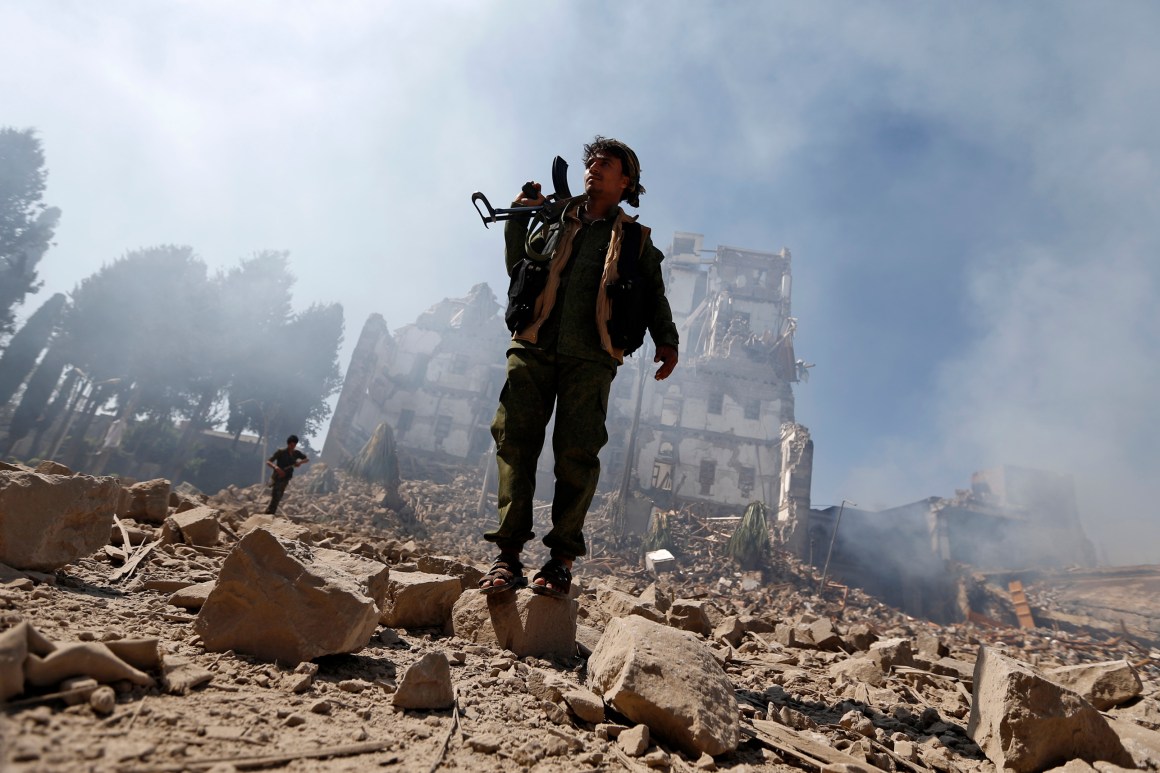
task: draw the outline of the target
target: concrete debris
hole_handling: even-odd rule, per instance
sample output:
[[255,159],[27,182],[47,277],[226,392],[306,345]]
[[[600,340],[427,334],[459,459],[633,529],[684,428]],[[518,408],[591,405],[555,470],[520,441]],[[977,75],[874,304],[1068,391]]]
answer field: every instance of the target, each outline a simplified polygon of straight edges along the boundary
[[302,544],[283,541],[267,530],[258,528],[245,535],[226,558],[215,586],[198,614],[194,627],[209,652],[233,650],[269,660],[296,663],[325,655],[358,651],[370,641],[380,617],[380,605],[369,593],[367,577],[355,576],[316,557],[314,550]]
[[[419,767],[565,769],[745,770],[749,773],[791,769],[992,772],[1053,737],[1053,725],[1074,720],[1062,710],[1045,731],[1032,724],[1044,688],[1068,708],[1084,699],[1046,680],[1101,663],[1121,675],[1134,668],[1141,687],[1116,681],[1120,702],[1100,718],[1129,755],[1114,761],[1061,761],[1086,770],[1160,769],[1160,648],[1151,642],[1150,587],[1160,571],[1145,567],[1058,577],[1042,572],[1021,574],[1036,621],[1053,627],[1019,630],[1008,614],[1007,574],[962,587],[982,615],[941,625],[907,616],[856,587],[818,591],[820,572],[778,550],[761,570],[740,572],[724,553],[734,521],[691,506],[668,514],[676,567],[657,576],[647,568],[636,538],[616,536],[608,499],[599,494],[590,517],[589,555],[576,562],[575,598],[561,602],[523,590],[491,598],[473,590],[482,565],[493,556],[474,514],[482,483],[479,472],[444,465],[436,481],[404,480],[399,490],[414,513],[410,521],[381,504],[382,492],[333,468],[318,493],[295,499],[279,518],[262,515],[269,489],[233,487],[210,497],[174,488],[160,521],[119,514],[119,525],[104,530],[106,545],[54,572],[0,567],[0,665],[0,694],[8,695],[0,726],[0,768],[18,772],[49,769],[212,769],[213,765],[275,766],[328,753],[359,755],[343,769],[391,767],[404,758]],[[115,701],[90,702],[101,683],[85,674],[40,687],[24,680],[29,649],[40,658],[112,658],[160,684],[112,680]],[[423,585],[431,574],[454,592],[450,626],[380,626],[393,587]],[[199,628],[211,617],[204,609],[224,582],[233,601],[229,619],[246,618],[252,638],[280,643],[287,623],[295,630],[291,657],[208,643]],[[1048,685],[1009,694],[975,683],[980,644],[1017,662]],[[736,744],[728,751],[688,749],[666,727],[697,727],[688,717],[715,709],[736,726]],[[984,715],[1016,719],[1015,749],[980,747],[968,733],[973,705]],[[214,544],[189,544],[185,537],[163,545],[162,534],[200,507],[213,509],[220,530]],[[410,683],[430,667],[435,673],[432,708],[408,707]],[[628,715],[629,691],[652,681],[647,718]],[[1124,627],[1092,612],[1105,596],[1127,610]],[[618,737],[646,729],[647,740],[635,758],[619,745]],[[649,627],[631,646],[612,647],[625,625]],[[613,671],[635,675],[606,690],[589,679]],[[111,589],[110,575],[130,560],[137,568]],[[529,568],[547,557],[533,541],[524,552]],[[697,650],[696,657],[665,648],[670,636]],[[1112,690],[1072,687],[1095,703]],[[243,581],[236,576],[236,560],[251,565]],[[708,674],[720,681],[709,689],[694,681]],[[313,472],[294,483],[304,493]],[[612,648],[623,662],[608,663]]]
[[1075,693],[1044,678],[1027,665],[982,645],[976,661],[968,733],[994,764],[1018,772],[1044,770],[1077,758],[1090,762],[1105,761],[1124,766],[1133,765],[1132,760],[1116,733],[1092,705]]
[[174,514],[166,517],[163,525],[162,540],[166,543],[184,542],[185,544],[211,547],[218,544],[221,532],[219,520],[219,512],[214,508],[202,505],[182,510],[175,510]]
[[658,735],[695,755],[705,752],[714,756],[735,750],[739,741],[739,715],[732,685],[707,647],[691,635],[635,616],[613,620],[589,660],[588,686],[618,711],[634,721],[645,724]]
[[131,518],[139,522],[162,524],[169,513],[169,499],[171,491],[170,481],[163,479],[155,479],[129,485],[123,490],[117,510],[122,517]]
[[672,571],[676,568],[676,560],[672,553],[665,549],[661,549],[645,553],[644,560],[646,569],[655,574]]
[[442,629],[450,625],[453,606],[463,591],[460,579],[452,576],[422,572],[396,572],[390,577],[382,606],[381,623],[392,628],[417,628],[436,627]]
[[1135,668],[1127,660],[1114,661],[1061,667],[1049,669],[1044,673],[1047,678],[1079,694],[1101,711],[1126,703],[1142,694],[1142,683]]
[[451,708],[456,703],[451,678],[449,661],[443,653],[433,652],[425,655],[407,669],[400,684],[392,697],[393,705],[405,709],[438,710]]
[[55,643],[47,639],[27,622],[22,622],[0,634],[0,700],[6,700],[31,688],[54,687],[71,678],[87,677],[103,683],[125,680],[137,685],[151,686],[155,681],[139,667],[157,669],[161,663],[156,640],[132,640],[128,641]]
[[121,488],[113,478],[96,478],[84,475],[57,475],[18,470],[0,472],[0,562],[17,569],[51,571],[72,563],[101,549],[108,541]]
[[455,603],[452,612],[452,629],[456,637],[478,644],[492,644],[511,651],[520,657],[533,656],[572,657],[576,651],[576,630],[579,605],[574,599],[561,600],[535,594],[526,588],[496,595],[487,595],[476,592],[463,593]]

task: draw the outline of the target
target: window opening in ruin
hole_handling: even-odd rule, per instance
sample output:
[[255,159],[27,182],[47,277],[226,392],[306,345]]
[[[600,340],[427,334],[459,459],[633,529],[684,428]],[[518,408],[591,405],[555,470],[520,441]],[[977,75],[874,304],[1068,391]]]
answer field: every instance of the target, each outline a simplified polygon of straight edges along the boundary
[[755,486],[756,480],[754,467],[743,466],[738,469],[738,485],[743,496],[748,497]]
[[434,435],[437,440],[442,440],[449,436],[452,423],[452,417],[445,415],[441,415],[436,418],[434,430]]
[[711,495],[711,489],[715,482],[716,468],[716,461],[712,460],[701,460],[700,467],[699,482],[701,495]]
[[751,400],[746,402],[744,413],[744,417],[749,420],[755,420],[760,418],[761,408],[761,400]]
[[681,398],[665,396],[662,403],[661,424],[668,426],[675,426],[679,424],[680,420],[682,405]]
[[673,250],[674,254],[679,255],[695,254],[695,243],[694,239],[685,237],[676,237],[673,242]]
[[450,372],[453,374],[463,374],[467,372],[468,364],[468,358],[463,354],[454,354],[450,366]]
[[406,432],[412,427],[415,415],[414,411],[411,409],[402,409],[397,424],[397,432],[401,435]]
[[672,474],[674,458],[672,442],[662,442],[654,461],[650,485],[655,490],[672,491]]
[[723,409],[724,393],[714,393],[709,396],[708,401],[708,413],[718,415],[723,414]]

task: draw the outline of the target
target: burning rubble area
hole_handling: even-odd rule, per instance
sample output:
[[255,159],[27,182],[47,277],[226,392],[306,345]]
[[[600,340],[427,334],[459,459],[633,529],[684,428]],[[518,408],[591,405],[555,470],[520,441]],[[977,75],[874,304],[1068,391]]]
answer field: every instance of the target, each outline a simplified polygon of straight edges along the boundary
[[162,479],[138,482],[83,475],[48,461],[35,468],[0,464],[0,765],[5,771],[462,770],[992,771],[1160,769],[1160,643],[1116,601],[1125,582],[1138,594],[1155,585],[1160,569],[1025,573],[1017,590],[979,572],[960,571],[972,613],[961,622],[938,624],[906,615],[856,588],[825,583],[821,572],[773,544],[760,505],[727,517],[691,506],[654,515],[647,534],[622,536],[614,500],[599,501],[588,521],[589,555],[580,560],[572,599],[560,601],[521,590],[489,597],[474,591],[492,547],[482,541],[481,475],[467,467],[436,482],[406,481],[384,487],[320,465],[296,478],[278,517],[261,514],[269,489],[232,487],[210,497]]

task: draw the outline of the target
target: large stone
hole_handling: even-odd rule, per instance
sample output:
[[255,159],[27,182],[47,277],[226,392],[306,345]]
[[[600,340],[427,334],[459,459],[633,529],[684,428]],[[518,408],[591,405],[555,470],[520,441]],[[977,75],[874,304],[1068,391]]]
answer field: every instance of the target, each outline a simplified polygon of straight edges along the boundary
[[390,576],[385,599],[382,606],[381,623],[392,628],[446,627],[450,621],[452,608],[462,592],[462,584],[458,577],[420,572],[395,572]]
[[1143,689],[1141,680],[1135,668],[1125,660],[1060,667],[1047,670],[1044,674],[1047,678],[1079,694],[1101,711],[1124,703],[1142,694]]
[[462,590],[466,591],[477,587],[485,572],[477,567],[447,556],[431,556],[423,555],[416,561],[419,572],[455,576],[460,579]]
[[1076,758],[1091,762],[1102,760],[1129,767],[1133,762],[1116,734],[1093,706],[1075,693],[1043,677],[1025,664],[982,645],[976,659],[968,734],[996,766],[1021,772],[1049,769]]
[[117,514],[143,522],[162,524],[168,514],[168,505],[171,486],[170,481],[163,479],[155,479],[134,484],[123,489]]
[[703,752],[714,756],[735,750],[739,740],[739,714],[733,686],[707,646],[694,635],[635,616],[612,620],[588,662],[588,686],[606,702],[632,721],[648,725],[652,732],[696,756]]
[[257,528],[263,528],[281,538],[296,541],[303,541],[310,533],[309,527],[283,518],[267,514],[255,514],[247,518],[241,525],[238,531],[239,535],[244,535]]
[[652,606],[629,594],[609,587],[600,587],[597,592],[597,602],[604,612],[611,618],[624,617],[635,614],[659,623],[665,623],[665,616]]
[[209,547],[218,544],[221,532],[218,509],[206,506],[198,506],[174,514],[165,518],[162,536],[165,543],[183,542],[187,544]]
[[371,594],[373,578],[358,576],[329,560],[334,552],[313,549],[303,544],[281,540],[269,531],[258,528],[245,535],[226,558],[216,583],[193,625],[208,651],[234,650],[268,660],[294,664],[324,655],[354,652],[368,644],[378,624],[381,608]]
[[706,637],[711,636],[713,629],[713,625],[702,601],[686,599],[677,599],[672,604],[667,614],[668,624],[676,628],[699,634]]
[[574,599],[557,599],[535,594],[529,590],[523,589],[493,595],[470,591],[462,594],[452,609],[452,628],[455,635],[469,642],[491,645],[510,650],[520,657],[533,656],[573,657],[576,653],[576,640],[578,604]]
[[868,656],[873,660],[878,663],[884,672],[888,672],[893,666],[914,667],[913,651],[909,639],[901,638],[892,638],[877,641],[870,645]]
[[450,665],[446,655],[441,652],[430,652],[411,665],[404,673],[403,677],[392,697],[393,705],[405,709],[430,710],[440,710],[450,708],[454,705],[454,693],[451,680]]
[[121,489],[115,479],[82,475],[59,476],[23,471],[0,471],[0,562],[21,570],[52,571],[102,549],[108,541]]
[[833,663],[829,668],[829,673],[836,682],[865,683],[877,687],[886,686],[886,676],[879,662],[863,654]]

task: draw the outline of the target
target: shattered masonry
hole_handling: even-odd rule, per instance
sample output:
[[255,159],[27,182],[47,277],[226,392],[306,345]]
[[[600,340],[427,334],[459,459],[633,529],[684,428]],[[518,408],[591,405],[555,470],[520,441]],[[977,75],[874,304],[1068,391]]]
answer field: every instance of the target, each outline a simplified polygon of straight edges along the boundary
[[[602,488],[616,487],[628,471],[631,484],[664,508],[692,500],[733,507],[760,500],[778,509],[780,520],[790,520],[808,509],[812,451],[807,429],[794,423],[793,384],[803,376],[805,364],[795,359],[793,345],[796,321],[790,314],[790,255],[719,246],[715,251],[702,250],[702,235],[677,232],[663,264],[668,298],[681,334],[681,364],[666,382],[653,381],[651,350],[627,360],[613,386],[608,416],[609,442],[602,454]],[[323,451],[323,460],[338,466],[357,453],[381,421],[389,422],[412,463],[485,463],[492,446],[489,428],[503,379],[503,364],[508,338],[494,294],[486,284],[479,284],[465,298],[444,300],[392,335],[380,314],[369,317],[357,343]],[[547,483],[552,467],[550,449],[545,449],[540,469]],[[632,464],[625,470],[628,448],[634,448]],[[631,437],[640,395],[636,438]]]

